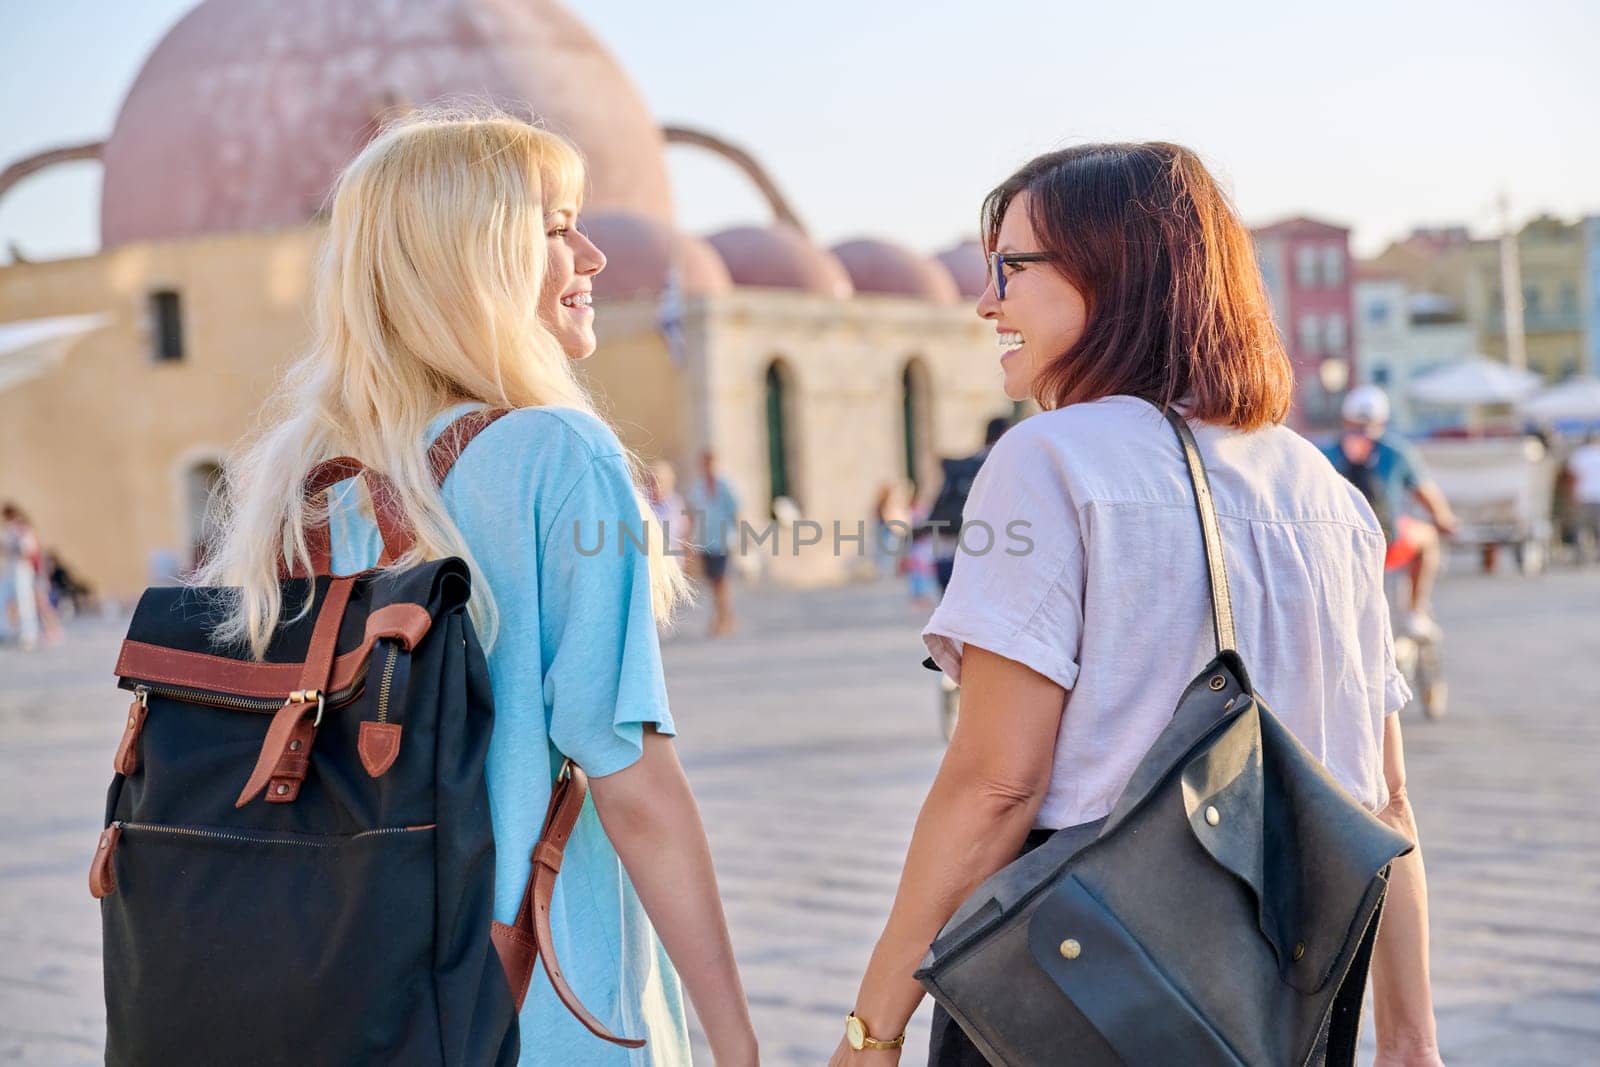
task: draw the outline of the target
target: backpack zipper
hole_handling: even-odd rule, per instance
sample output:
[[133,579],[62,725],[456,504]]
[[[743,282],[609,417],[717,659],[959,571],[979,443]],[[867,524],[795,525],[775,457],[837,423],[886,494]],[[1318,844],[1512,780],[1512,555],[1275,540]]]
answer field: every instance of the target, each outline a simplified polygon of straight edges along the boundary
[[271,831],[263,831],[258,834],[250,834],[186,827],[178,827],[117,820],[109,825],[115,829],[158,833],[260,844],[276,844],[309,847],[334,847],[347,842],[373,836],[412,832],[432,828],[431,824],[426,826],[381,828],[361,832],[347,836],[330,835],[331,839],[323,840],[277,836]]
[[[146,703],[150,694],[193,703],[235,710],[244,710],[265,713],[274,713],[284,706],[284,699],[243,697],[215,693],[205,690],[168,686],[156,686],[140,684],[134,687],[135,694]],[[325,699],[328,707],[347,703],[364,690],[365,681],[364,677]]]
[[399,646],[390,644],[387,653],[387,657],[381,677],[377,706],[377,722],[381,724],[387,721],[388,706],[393,678],[399,653]]

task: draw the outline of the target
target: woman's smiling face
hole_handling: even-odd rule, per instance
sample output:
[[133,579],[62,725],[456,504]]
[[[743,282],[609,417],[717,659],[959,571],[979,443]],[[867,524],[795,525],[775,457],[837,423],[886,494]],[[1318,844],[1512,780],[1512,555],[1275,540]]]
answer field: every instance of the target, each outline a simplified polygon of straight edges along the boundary
[[594,312],[591,304],[592,278],[605,267],[606,257],[577,227],[576,208],[566,207],[547,214],[546,222],[547,263],[538,309],[540,322],[554,334],[569,359],[582,360],[595,351]]
[[[1033,396],[1033,385],[1040,371],[1069,350],[1084,335],[1088,314],[1085,296],[1049,262],[1006,264],[1005,300],[999,299],[992,277],[976,308],[980,317],[995,323],[1006,396],[1017,402]],[[1041,251],[1029,214],[1030,195],[1024,190],[1010,200],[997,235],[993,252],[1029,253]]]

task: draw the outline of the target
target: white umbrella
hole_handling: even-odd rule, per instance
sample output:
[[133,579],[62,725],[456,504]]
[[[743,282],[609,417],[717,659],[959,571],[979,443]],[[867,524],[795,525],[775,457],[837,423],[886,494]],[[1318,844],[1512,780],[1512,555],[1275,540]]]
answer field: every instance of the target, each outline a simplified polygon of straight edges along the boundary
[[1410,383],[1409,392],[1414,400],[1433,405],[1466,407],[1514,403],[1526,397],[1540,387],[1542,380],[1537,374],[1516,370],[1503,363],[1481,356],[1473,356],[1417,378]]
[[1576,378],[1544,391],[1520,404],[1518,410],[1526,417],[1537,420],[1600,420],[1600,380],[1592,378]]
[[103,327],[110,322],[109,315],[89,314],[16,321],[0,323],[0,391],[42,373],[57,364],[80,337]]

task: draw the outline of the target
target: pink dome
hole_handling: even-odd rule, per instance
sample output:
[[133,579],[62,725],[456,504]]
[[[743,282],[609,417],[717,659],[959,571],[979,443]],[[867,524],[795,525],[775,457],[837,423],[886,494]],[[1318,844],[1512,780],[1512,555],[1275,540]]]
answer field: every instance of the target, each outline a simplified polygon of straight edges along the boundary
[[942,303],[954,303],[961,297],[956,283],[944,266],[935,261],[923,258],[900,246],[882,240],[860,239],[836,245],[831,250],[845,268],[857,292],[906,296]]
[[607,257],[607,265],[593,281],[595,295],[611,299],[656,296],[664,290],[670,268],[676,267],[681,292],[687,295],[705,295],[725,292],[733,287],[731,276],[714,249],[705,240],[684,234],[655,219],[623,213],[583,215],[582,228]]
[[725,264],[735,284],[741,286],[792,289],[835,298],[846,298],[852,294],[853,288],[846,270],[833,255],[817,247],[803,234],[792,227],[780,223],[765,227],[751,226],[734,228],[711,235],[708,239]]
[[987,268],[982,247],[977,241],[970,240],[958,244],[935,257],[947,270],[954,280],[962,296],[975,299],[981,297],[988,286]]
[[173,27],[147,60],[126,98],[105,149],[101,221],[102,244],[304,224],[318,211],[337,171],[366,143],[384,106],[492,101],[520,115],[531,112],[580,145],[590,163],[591,209],[629,211],[670,222],[672,211],[662,134],[624,70],[577,18],[553,0],[432,0],[427,4],[360,0],[207,0]]

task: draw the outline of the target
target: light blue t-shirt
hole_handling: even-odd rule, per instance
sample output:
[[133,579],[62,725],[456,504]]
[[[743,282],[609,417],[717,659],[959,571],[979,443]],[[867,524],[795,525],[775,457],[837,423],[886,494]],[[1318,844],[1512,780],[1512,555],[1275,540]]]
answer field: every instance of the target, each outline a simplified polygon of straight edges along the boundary
[[[619,442],[610,429],[592,416],[569,409],[529,408],[506,415],[481,432],[459,459],[443,486],[444,501],[497,605],[500,628],[487,657],[496,708],[486,770],[496,850],[495,919],[512,922],[531,871],[531,856],[562,754],[571,758],[593,778],[615,773],[639,759],[645,723],[673,734],[649,589],[648,562],[633,540],[619,536],[619,522],[639,530],[639,506]],[[541,966],[536,970],[520,1017],[523,1065],[688,1065],[690,1056],[681,985],[589,800],[567,848],[551,907],[557,957],[574,992],[594,1015],[619,1035],[648,1039],[645,1048],[633,1052],[599,1040],[584,1029],[557,1000]],[[336,488],[331,527],[334,571],[347,574],[375,564],[382,545],[352,480]],[[462,404],[441,413],[429,426],[429,441],[474,404]]]

